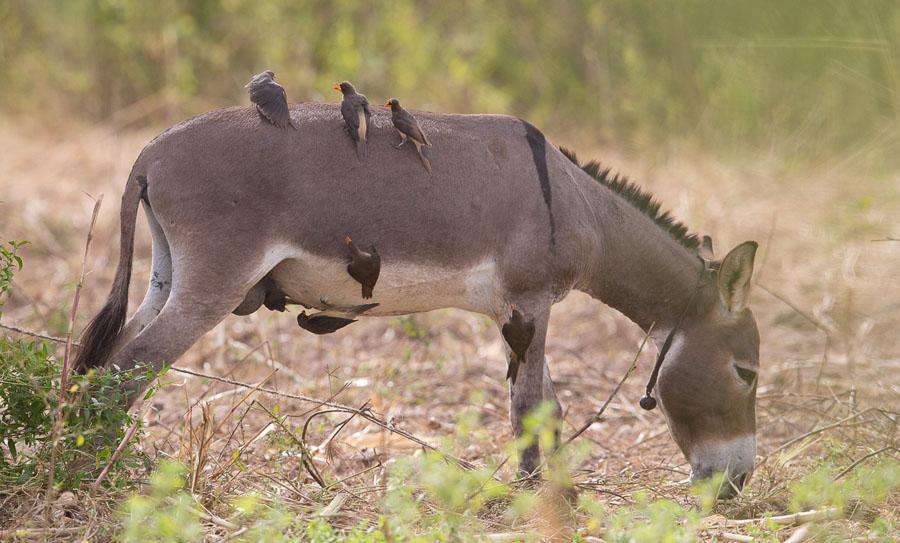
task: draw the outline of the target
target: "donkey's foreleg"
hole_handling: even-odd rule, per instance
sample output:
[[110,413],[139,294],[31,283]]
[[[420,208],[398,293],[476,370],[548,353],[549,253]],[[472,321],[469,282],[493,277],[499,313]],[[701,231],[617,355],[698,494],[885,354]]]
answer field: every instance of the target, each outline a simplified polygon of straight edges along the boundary
[[555,452],[561,441],[561,433],[563,417],[563,411],[556,392],[550,373],[546,358],[545,356],[543,367],[543,401],[551,403],[554,407],[554,431],[553,449]]
[[[534,473],[540,462],[540,450],[539,435],[528,435],[525,421],[529,414],[539,407],[545,398],[545,386],[544,351],[547,328],[550,312],[550,304],[516,302],[516,306],[524,315],[526,319],[534,319],[535,333],[524,360],[519,366],[518,373],[515,383],[510,385],[510,415],[514,436],[518,439],[526,436],[519,453],[519,472],[523,477]],[[497,322],[501,327],[503,322]]]

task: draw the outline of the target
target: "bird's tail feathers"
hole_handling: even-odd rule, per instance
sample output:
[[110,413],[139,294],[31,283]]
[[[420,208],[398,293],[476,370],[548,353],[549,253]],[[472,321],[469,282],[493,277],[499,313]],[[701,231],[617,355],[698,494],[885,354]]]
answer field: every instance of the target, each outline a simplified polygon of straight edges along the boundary
[[424,149],[421,145],[417,147],[418,154],[423,165],[429,174],[432,173],[432,167],[429,160],[426,157],[424,153]]

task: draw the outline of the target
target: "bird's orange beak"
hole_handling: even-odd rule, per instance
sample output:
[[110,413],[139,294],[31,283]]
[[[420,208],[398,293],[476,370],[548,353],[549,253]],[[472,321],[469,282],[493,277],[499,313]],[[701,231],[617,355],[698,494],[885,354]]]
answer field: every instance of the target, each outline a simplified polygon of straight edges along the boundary
[[390,102],[386,102],[383,106],[385,108],[389,109],[391,108],[391,104]]
[[340,84],[338,83],[334,83],[333,88],[333,90],[340,91],[341,91]]

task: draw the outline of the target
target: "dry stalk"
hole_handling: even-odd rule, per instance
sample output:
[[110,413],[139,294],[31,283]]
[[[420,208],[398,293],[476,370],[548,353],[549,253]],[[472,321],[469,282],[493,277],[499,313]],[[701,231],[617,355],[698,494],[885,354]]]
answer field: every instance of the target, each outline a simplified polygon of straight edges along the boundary
[[630,366],[597,412],[593,415],[571,436],[564,442],[559,447],[554,453],[554,455],[586,431],[589,427],[600,419],[611,402],[617,394],[625,382],[636,368],[639,357],[654,328],[654,322],[648,329],[634,357]]
[[862,411],[861,411],[835,422],[815,429],[793,438],[781,445],[771,452],[766,455],[760,463],[761,465],[774,455],[784,450],[794,444],[807,438],[840,426],[848,422],[874,410],[873,408],[868,408]]
[[[547,456],[540,465],[536,468],[535,472],[538,473],[551,461],[567,446],[586,431],[591,425],[600,420],[605,411],[628,378],[636,369],[638,360],[655,325],[655,322],[649,326],[629,367],[618,382],[598,411],[588,418],[584,424],[572,435],[562,443],[557,448],[553,453]],[[529,480],[531,476],[514,481],[519,482]],[[507,461],[508,457],[503,462]]]
[[66,402],[68,387],[68,379],[71,368],[71,360],[74,330],[81,291],[84,281],[87,260],[95,226],[103,198],[102,193],[94,204],[92,215],[86,239],[79,277],[75,290],[70,316],[65,345],[63,364],[60,379],[60,387],[58,401],[54,416],[54,424],[51,439],[51,451],[48,472],[48,480],[45,498],[45,513],[49,524],[49,517],[54,490],[56,462],[60,435],[62,431],[64,410]]
[[149,402],[142,411],[139,416],[137,416],[132,424],[128,429],[107,464],[95,480],[90,487],[91,492],[95,492],[106,476],[111,468],[122,454],[149,410],[151,406]]
[[[405,438],[419,445],[424,448],[441,454],[444,458],[466,469],[475,469],[471,463],[443,452],[427,442],[408,432],[384,421],[378,417],[370,410],[363,412],[351,407],[331,401],[318,399],[303,395],[283,392],[274,389],[263,387],[258,387],[259,392],[273,396],[314,403],[340,410],[347,413],[358,413],[363,418],[390,432]],[[170,370],[185,374],[246,388],[253,388],[253,385],[231,379],[219,377],[174,366],[170,366]]]
[[329,486],[324,479],[315,466],[308,446],[302,437],[298,438],[290,429],[286,427],[279,417],[274,413],[257,401],[253,402],[270,417],[271,421],[275,424],[300,448],[301,454],[301,463],[314,481],[323,489]]
[[868,459],[890,450],[897,451],[897,448],[892,446],[887,446],[865,455],[852,463],[846,468],[834,476],[833,481],[837,481],[844,476],[850,472],[856,467],[863,462]]

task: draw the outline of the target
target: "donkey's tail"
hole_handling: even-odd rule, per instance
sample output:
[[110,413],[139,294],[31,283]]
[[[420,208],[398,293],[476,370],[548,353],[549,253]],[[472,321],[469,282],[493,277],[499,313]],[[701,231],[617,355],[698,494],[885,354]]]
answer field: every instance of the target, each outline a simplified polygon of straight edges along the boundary
[[81,346],[73,365],[74,372],[84,373],[91,368],[103,366],[110,355],[116,336],[122,331],[127,311],[129,285],[131,276],[137,211],[140,200],[144,197],[148,179],[142,175],[131,175],[122,198],[120,217],[121,224],[120,241],[120,257],[112,288],[105,304],[85,329],[81,337]]

